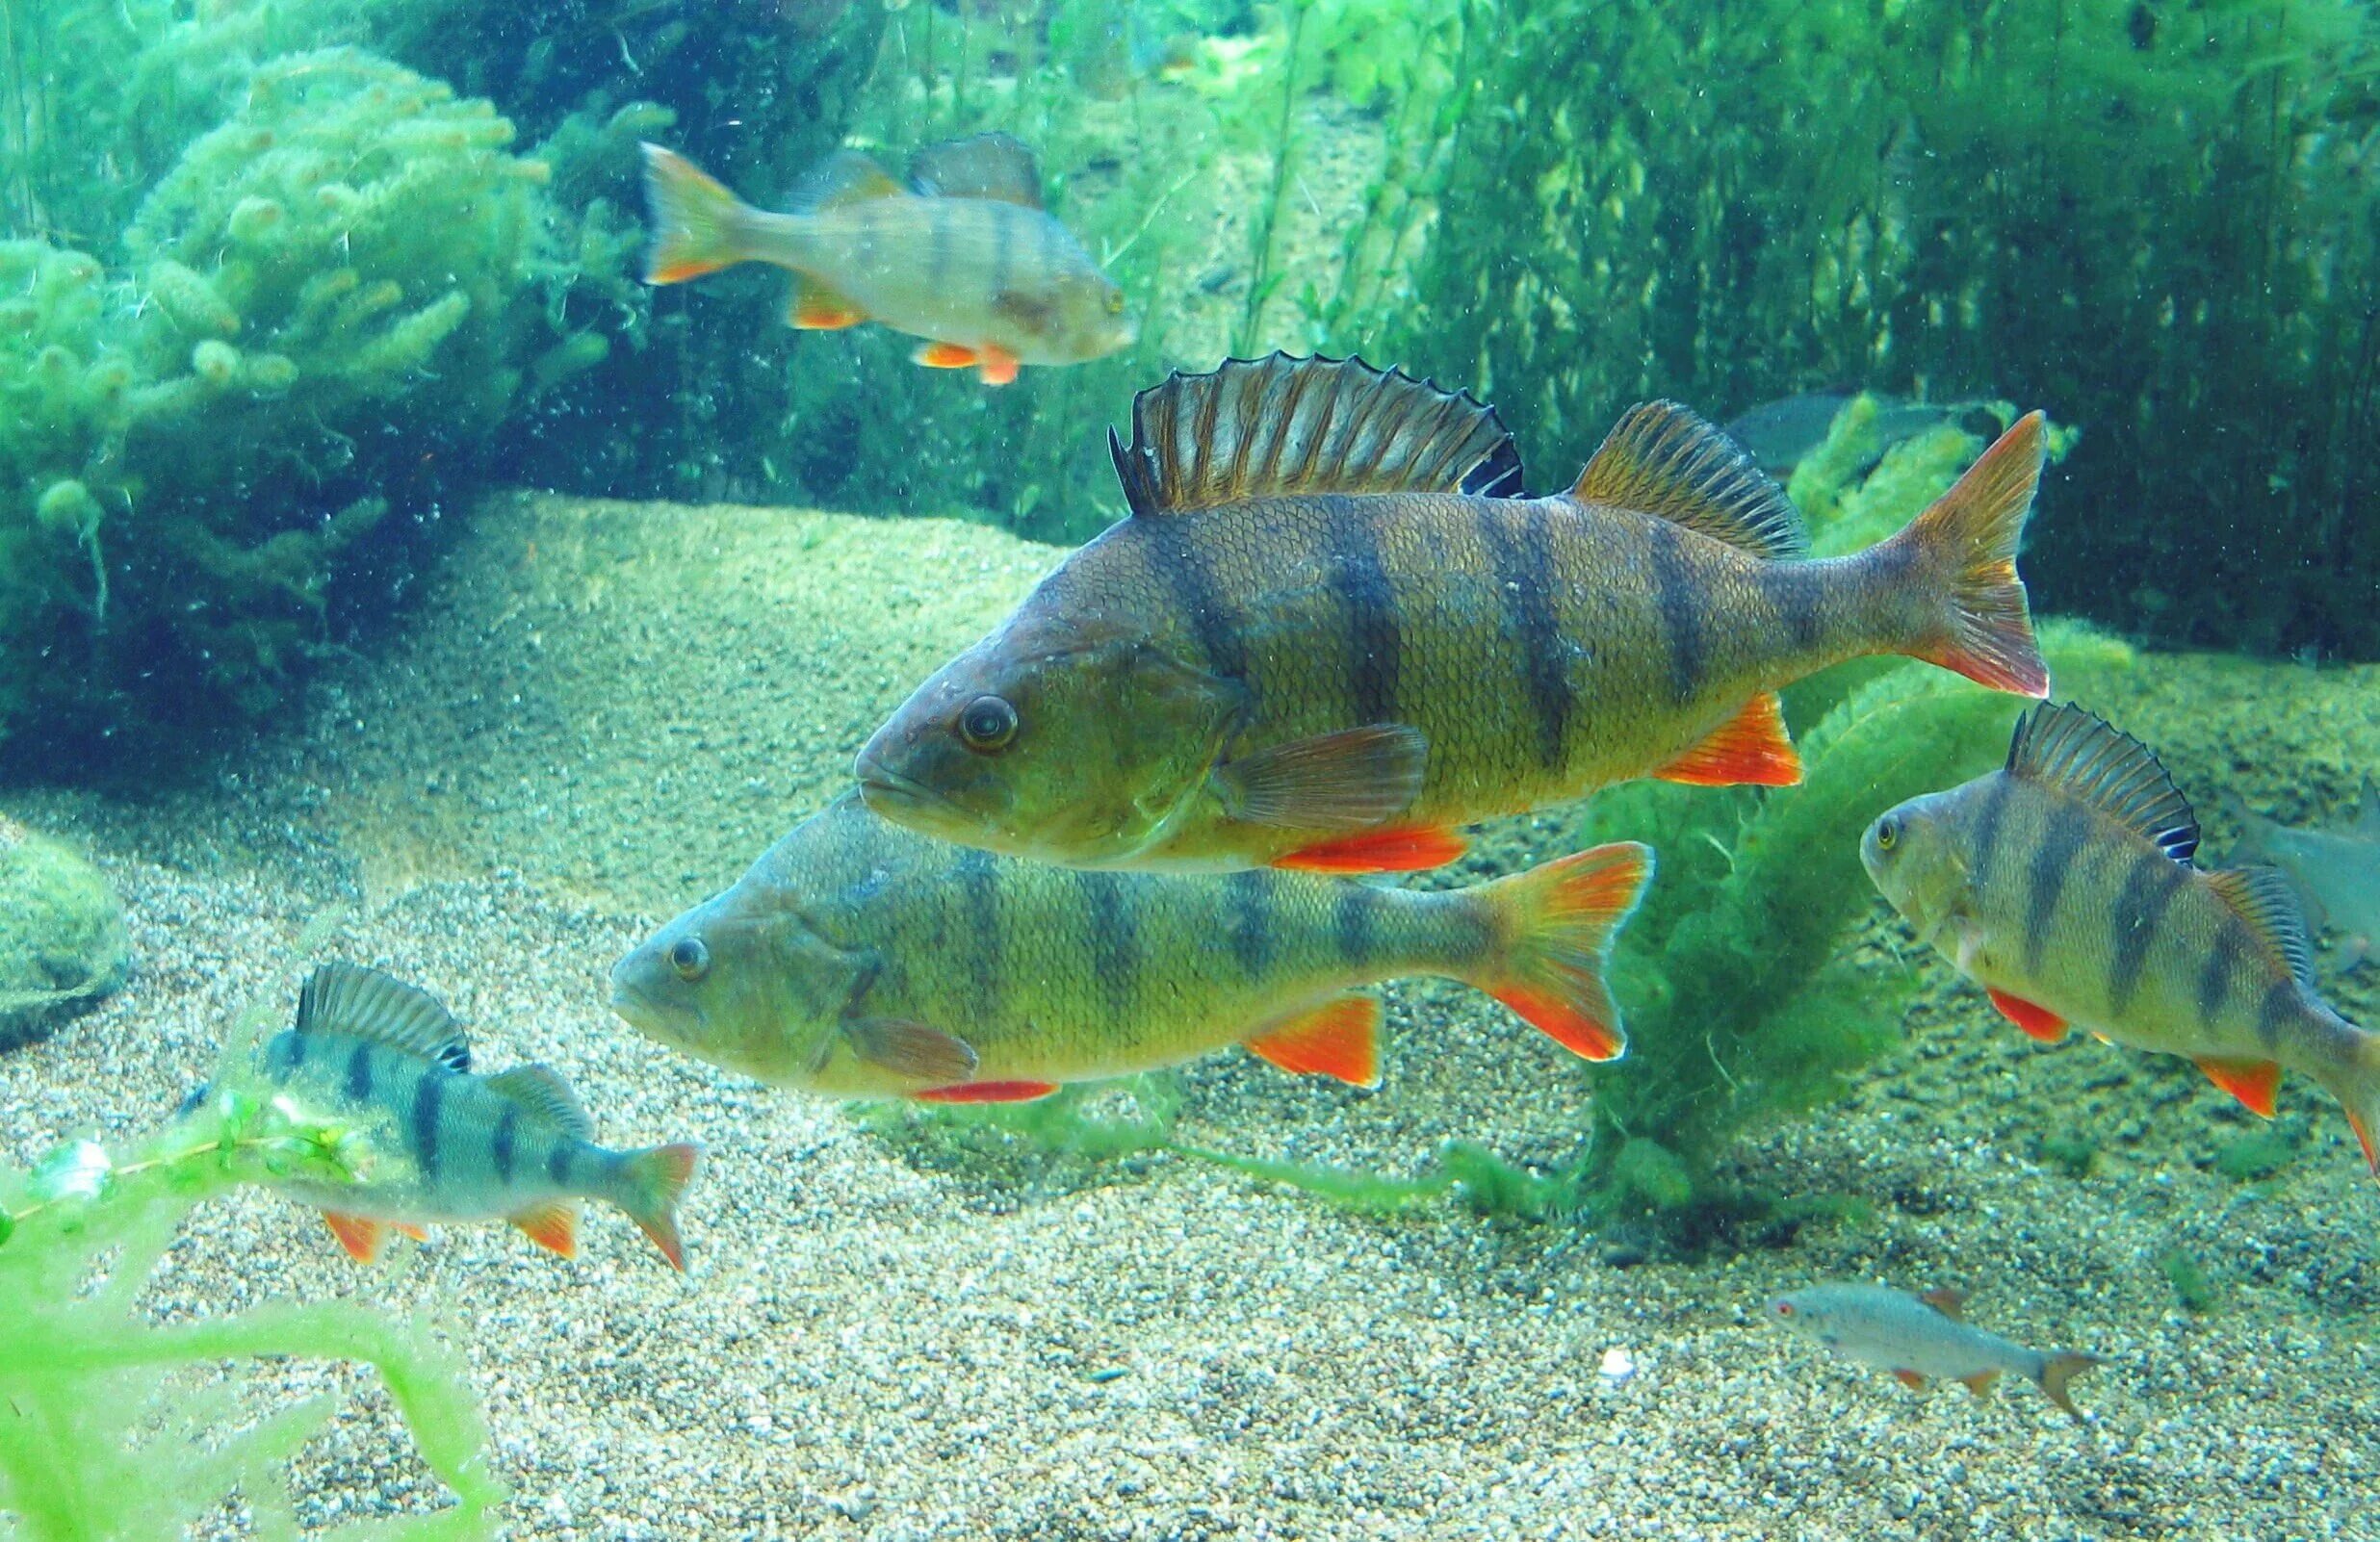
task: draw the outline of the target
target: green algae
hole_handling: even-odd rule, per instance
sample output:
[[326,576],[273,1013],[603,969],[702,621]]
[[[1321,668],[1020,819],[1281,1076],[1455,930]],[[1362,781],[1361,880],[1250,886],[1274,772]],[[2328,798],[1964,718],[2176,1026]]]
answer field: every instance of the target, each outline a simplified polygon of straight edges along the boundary
[[0,818],[0,1050],[14,1048],[51,1029],[67,1015],[95,1004],[122,985],[131,953],[121,904],[103,875],[88,861],[60,844]]
[[117,1155],[88,1140],[65,1144],[28,1172],[0,1171],[0,1505],[26,1542],[176,1535],[236,1494],[258,1536],[295,1538],[302,1530],[281,1472],[330,1423],[338,1400],[314,1398],[257,1418],[217,1368],[299,1358],[361,1362],[375,1369],[427,1468],[453,1495],[440,1509],[402,1520],[349,1524],[323,1533],[335,1537],[476,1538],[491,1535],[504,1490],[488,1471],[485,1430],[458,1356],[424,1321],[396,1321],[350,1303],[285,1304],[163,1324],[141,1304],[184,1215],[202,1200],[246,1183],[349,1181],[370,1169],[375,1154],[359,1132],[248,1089],[237,1073],[262,1018],[251,1017],[234,1037],[214,1089],[193,1113]]

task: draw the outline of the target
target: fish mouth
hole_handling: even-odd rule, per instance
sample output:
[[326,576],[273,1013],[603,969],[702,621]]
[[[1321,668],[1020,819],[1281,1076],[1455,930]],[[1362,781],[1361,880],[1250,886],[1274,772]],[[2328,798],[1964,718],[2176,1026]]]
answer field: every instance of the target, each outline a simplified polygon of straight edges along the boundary
[[863,798],[872,810],[883,814],[895,810],[932,810],[944,807],[946,801],[929,787],[864,757],[855,769]]

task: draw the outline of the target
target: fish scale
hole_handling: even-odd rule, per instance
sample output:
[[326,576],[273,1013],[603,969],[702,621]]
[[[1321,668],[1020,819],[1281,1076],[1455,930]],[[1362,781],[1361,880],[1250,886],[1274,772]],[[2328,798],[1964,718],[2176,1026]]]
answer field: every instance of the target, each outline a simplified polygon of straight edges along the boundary
[[1623,1041],[1599,974],[1611,940],[1649,874],[1649,852],[1628,843],[1603,847],[1469,890],[1390,889],[1269,870],[1198,876],[1075,869],[997,857],[919,836],[878,817],[848,793],[778,842],[735,887],[667,924],[614,966],[613,1008],[649,1036],[734,1069],[826,1095],[1028,1096],[1065,1083],[1170,1066],[1236,1042],[1293,1070],[1320,1070],[1367,1085],[1377,1078],[1377,1004],[1349,990],[1410,973],[1451,976],[1486,989],[1574,1051],[1607,1059]]
[[1811,561],[1791,502],[1721,434],[1673,403],[1632,408],[1565,494],[1518,498],[1519,460],[1490,408],[1356,361],[1275,357],[1170,380],[1135,400],[1133,440],[1111,445],[1132,514],[1072,555],[999,627],[923,683],[860,753],[859,782],[878,813],[943,838],[1080,867],[1201,871],[1271,864],[1346,872],[1435,865],[1462,850],[1455,826],[1546,806],[1631,777],[1778,784],[1799,775],[1773,692],[1821,667],[1866,653],[1906,652],[2020,693],[2047,689],[2012,557],[2043,456],[2039,415],[2023,420],[1903,532],[1855,556]]

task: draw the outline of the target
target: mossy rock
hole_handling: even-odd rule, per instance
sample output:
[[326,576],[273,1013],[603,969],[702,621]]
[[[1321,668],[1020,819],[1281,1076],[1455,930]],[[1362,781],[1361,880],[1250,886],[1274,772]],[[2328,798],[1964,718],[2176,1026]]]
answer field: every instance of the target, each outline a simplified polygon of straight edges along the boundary
[[121,904],[104,877],[89,861],[59,844],[0,817],[0,1052],[39,1039],[62,1021],[98,1002],[122,985],[130,954]]

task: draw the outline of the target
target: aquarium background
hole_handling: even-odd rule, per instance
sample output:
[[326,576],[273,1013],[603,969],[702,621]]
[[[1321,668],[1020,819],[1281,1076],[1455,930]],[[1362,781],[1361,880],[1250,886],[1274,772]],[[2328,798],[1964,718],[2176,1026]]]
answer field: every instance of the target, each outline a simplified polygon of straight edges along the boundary
[[[1881,806],[1995,764],[2018,706],[1913,665],[1853,664],[1787,693],[1810,781],[1781,793],[1640,784],[1492,827],[1436,885],[1478,881],[1599,838],[1653,841],[1664,874],[1614,973],[1637,1038],[1627,1061],[1578,1068],[1453,985],[1395,986],[1385,1091],[1322,1090],[1233,1056],[1004,1112],[851,1111],[762,1090],[645,1045],[604,1007],[609,962],[847,785],[851,752],[907,690],[1125,507],[1106,443],[1138,390],[1236,354],[1357,352],[1493,402],[1540,493],[1565,486],[1629,403],[1667,396],[1720,423],[1775,401],[1828,402],[1790,489],[1829,554],[1895,529],[2026,408],[2057,425],[2023,563],[2059,685],[2158,748],[2223,852],[2254,813],[2341,830],[2379,755],[2380,13],[2343,0],[0,0],[0,1273],[72,1305],[0,1330],[0,1392],[56,1411],[103,1455],[40,1490],[58,1529],[22,1522],[46,1447],[0,1420],[0,1507],[45,1539],[111,1491],[172,1494],[202,1534],[274,1534],[391,1517],[534,1535],[1537,1535],[1559,1524],[1714,1535],[2366,1536],[2380,1278],[2369,1182],[2333,1105],[2293,1079],[2274,1123],[2253,1122],[2186,1064],[2082,1043],[2037,1051],[1913,941],[1858,872],[1852,842]],[[375,960],[450,999],[505,1065],[543,1058],[572,1072],[608,1131],[711,1143],[686,1284],[612,1223],[571,1267],[476,1226],[359,1277],[308,1214],[252,1186],[289,1134],[227,1121],[220,1153],[148,1144],[242,1020],[281,1016],[306,965],[329,956]],[[636,143],[666,142],[767,206],[838,145],[881,157],[988,130],[1032,145],[1055,213],[1126,291],[1136,344],[993,390],[883,329],[789,330],[781,276],[757,268],[650,289]],[[1827,1275],[1971,1285],[1991,1327],[2106,1353],[2073,1432],[2026,1387],[1927,1398],[1784,1348],[1754,1319],[1762,1294]],[[2366,1023],[2380,997],[2332,928],[2320,986]],[[159,1280],[84,1298],[74,1284],[119,1246]],[[149,1178],[81,1195],[86,1135]],[[1904,439],[1880,425],[1911,399],[1955,409]]]

